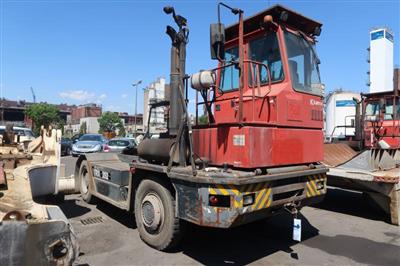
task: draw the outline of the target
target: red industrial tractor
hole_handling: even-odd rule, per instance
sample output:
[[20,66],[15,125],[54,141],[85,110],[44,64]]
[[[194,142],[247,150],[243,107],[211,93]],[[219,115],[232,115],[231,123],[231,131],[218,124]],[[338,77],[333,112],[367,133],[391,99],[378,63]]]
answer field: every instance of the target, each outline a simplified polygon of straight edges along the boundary
[[362,94],[361,102],[356,105],[355,126],[355,137],[350,141],[339,141],[335,143],[327,143],[324,147],[324,158],[323,163],[330,168],[328,175],[330,185],[353,190],[362,191],[378,204],[381,208],[389,214],[392,224],[400,225],[400,109],[400,95],[399,78],[400,72],[397,68],[394,73],[394,87],[393,91],[374,93]]
[[172,42],[171,55],[170,94],[169,100],[151,104],[151,111],[163,105],[169,106],[168,132],[161,134],[159,139],[145,138],[137,148],[137,156],[110,154],[88,154],[79,158],[76,168],[76,189],[81,191],[83,199],[90,202],[94,197],[99,198],[123,209],[134,212],[141,239],[156,249],[163,250],[173,247],[183,234],[186,222],[212,227],[227,228],[265,218],[286,209],[295,216],[302,206],[321,201],[326,192],[326,176],[327,168],[319,163],[323,157],[323,101],[318,67],[319,61],[315,51],[316,38],[321,32],[321,24],[304,16],[279,5],[274,6],[244,20],[242,10],[219,3],[218,8],[218,18],[222,6],[238,16],[238,23],[227,28],[220,22],[211,25],[211,57],[218,60],[218,65],[215,69],[194,74],[191,78],[191,85],[204,100],[196,105],[203,105],[209,122],[192,126],[187,110],[187,90],[189,79],[185,72],[186,47],[189,29],[185,18],[176,14],[172,7],[165,7],[164,12],[173,16],[179,30],[167,25],[167,33]]

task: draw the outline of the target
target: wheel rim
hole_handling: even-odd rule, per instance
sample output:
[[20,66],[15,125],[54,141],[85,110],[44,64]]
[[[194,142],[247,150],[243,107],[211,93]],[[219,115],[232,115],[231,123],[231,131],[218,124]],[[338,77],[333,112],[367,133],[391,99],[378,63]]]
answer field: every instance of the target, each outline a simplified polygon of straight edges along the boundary
[[159,196],[153,192],[149,192],[143,199],[141,205],[141,214],[143,224],[146,229],[149,233],[157,233],[163,224],[164,218],[164,208],[161,200]]
[[82,194],[87,194],[89,186],[88,181],[88,173],[85,168],[84,170],[83,168],[82,172],[81,185],[81,190]]

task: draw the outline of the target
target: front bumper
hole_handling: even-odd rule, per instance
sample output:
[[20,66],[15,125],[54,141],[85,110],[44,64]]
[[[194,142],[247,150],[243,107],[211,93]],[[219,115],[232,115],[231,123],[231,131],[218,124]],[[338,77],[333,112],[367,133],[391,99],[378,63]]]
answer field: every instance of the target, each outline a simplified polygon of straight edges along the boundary
[[72,155],[77,155],[91,153],[97,153],[102,151],[100,150],[73,150],[71,151]]
[[[176,183],[175,187],[178,193],[178,216],[183,219],[199,225],[214,227],[227,228],[261,219],[272,215],[277,212],[282,210],[289,204],[294,205],[299,209],[303,206],[313,204],[322,201],[327,189],[327,182],[326,173],[324,173],[289,178],[267,182],[257,182],[249,184],[240,185],[226,184],[205,184],[199,187],[194,184],[186,183]],[[211,197],[218,198],[223,202],[220,205],[211,203]]]

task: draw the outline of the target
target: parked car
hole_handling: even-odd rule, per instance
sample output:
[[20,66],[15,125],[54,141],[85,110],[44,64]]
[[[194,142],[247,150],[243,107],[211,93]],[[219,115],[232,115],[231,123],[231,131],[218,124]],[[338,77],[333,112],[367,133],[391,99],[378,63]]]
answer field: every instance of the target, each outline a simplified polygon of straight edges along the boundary
[[110,153],[111,152],[115,152],[120,153],[126,148],[132,149],[137,147],[135,140],[132,138],[114,138],[110,140],[109,139],[108,145]]
[[66,156],[71,154],[72,148],[72,141],[71,139],[66,137],[62,137],[61,140],[61,156]]
[[[13,129],[15,136],[19,136],[19,139],[21,143],[27,141],[31,141],[36,138],[35,137],[31,129],[22,127],[18,127],[14,126]],[[0,135],[2,135],[3,134],[5,130],[5,126],[0,126]]]
[[107,140],[100,134],[83,134],[79,139],[79,140],[72,145],[72,150],[71,154],[75,157],[81,154],[89,153],[102,152],[106,152],[108,151]]

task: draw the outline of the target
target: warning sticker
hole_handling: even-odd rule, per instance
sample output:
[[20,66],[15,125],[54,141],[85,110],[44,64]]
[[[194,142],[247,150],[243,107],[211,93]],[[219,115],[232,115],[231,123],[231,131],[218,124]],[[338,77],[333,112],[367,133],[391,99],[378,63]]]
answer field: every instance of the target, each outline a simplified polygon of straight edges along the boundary
[[245,135],[233,135],[233,145],[236,146],[245,146]]

